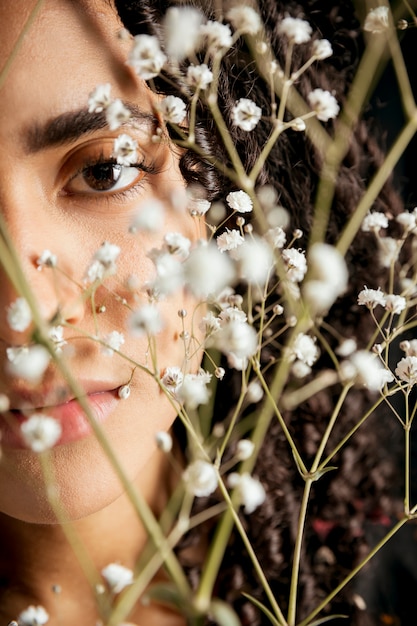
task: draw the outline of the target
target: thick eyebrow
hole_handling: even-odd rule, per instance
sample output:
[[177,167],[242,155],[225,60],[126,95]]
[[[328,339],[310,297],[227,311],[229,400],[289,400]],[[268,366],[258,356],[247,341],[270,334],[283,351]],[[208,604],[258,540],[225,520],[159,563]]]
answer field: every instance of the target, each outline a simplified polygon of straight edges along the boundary
[[[55,147],[71,143],[87,135],[108,127],[104,113],[89,113],[87,107],[77,110],[63,113],[49,120],[43,124],[34,123],[24,131],[24,143],[27,152],[34,153],[47,148]],[[123,103],[131,112],[131,118],[123,125],[136,123],[155,127],[158,123],[158,120],[152,113],[144,111],[135,105],[130,103]]]

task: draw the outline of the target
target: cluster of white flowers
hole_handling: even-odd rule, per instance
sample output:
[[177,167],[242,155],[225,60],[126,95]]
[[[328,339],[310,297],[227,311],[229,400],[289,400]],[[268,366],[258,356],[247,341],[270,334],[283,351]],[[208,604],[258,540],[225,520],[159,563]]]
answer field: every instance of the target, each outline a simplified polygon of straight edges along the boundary
[[132,313],[129,318],[128,323],[129,331],[132,337],[151,336],[155,335],[161,331],[163,327],[163,321],[157,307],[152,304],[144,304],[143,306]]
[[370,10],[366,17],[364,25],[364,30],[375,34],[385,32],[389,27],[389,10],[388,6],[380,6]]
[[115,274],[117,269],[116,262],[120,253],[120,248],[116,245],[105,241],[95,253],[94,253],[92,261],[88,267],[85,274],[85,279],[86,284],[104,280],[107,277]]
[[241,502],[244,507],[244,512],[249,515],[265,501],[266,495],[263,485],[256,479],[247,473],[239,474],[234,472],[228,475],[228,486],[233,489],[237,490]]
[[109,587],[113,593],[119,593],[127,586],[132,584],[133,580],[133,571],[119,564],[115,563],[111,563],[101,570],[101,574],[105,580]]
[[256,126],[261,118],[262,112],[261,108],[258,106],[251,100],[247,98],[241,98],[236,103],[232,110],[232,120],[235,125],[245,131],[252,131]]
[[36,413],[23,422],[20,428],[22,437],[26,445],[34,452],[40,453],[50,449],[58,442],[62,432],[62,427],[58,421],[51,417],[40,413]]
[[7,310],[7,321],[10,328],[15,331],[20,332],[24,332],[28,328],[32,321],[32,313],[30,308],[25,298],[19,297],[13,302],[9,306]]
[[49,621],[49,615],[46,610],[42,606],[38,605],[39,606],[30,605],[18,615],[18,626],[42,626]]
[[109,356],[113,355],[115,350],[119,351],[121,347],[125,342],[125,338],[122,332],[116,331],[112,331],[103,337],[103,341],[105,345],[102,346],[102,353]]
[[8,362],[6,368],[9,374],[13,376],[18,377],[35,384],[41,380],[50,362],[51,357],[47,349],[41,345],[36,344],[30,346],[12,347],[8,347],[6,351]]
[[218,471],[213,464],[201,459],[197,459],[189,465],[183,473],[183,480],[188,491],[197,497],[203,497],[211,495],[216,489],[218,485]]
[[398,314],[405,310],[408,302],[404,296],[393,294],[385,294],[379,287],[376,290],[365,287],[358,295],[358,304],[365,306],[372,310],[379,305],[386,309],[388,311],[394,314]]

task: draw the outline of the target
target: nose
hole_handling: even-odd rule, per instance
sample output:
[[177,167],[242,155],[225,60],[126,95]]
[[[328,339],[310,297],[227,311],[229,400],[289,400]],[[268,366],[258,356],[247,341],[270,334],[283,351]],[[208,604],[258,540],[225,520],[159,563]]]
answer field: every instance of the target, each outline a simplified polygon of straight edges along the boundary
[[[36,309],[43,320],[57,324],[64,321],[75,325],[79,324],[84,315],[84,304],[78,284],[71,279],[68,263],[57,255],[55,264],[54,258],[46,254],[48,241],[51,246],[51,226],[44,228],[38,214],[35,223],[30,224],[17,210],[12,217],[5,217],[13,214],[8,212],[2,215],[0,221],[0,340],[9,346],[18,346],[31,342],[35,326],[31,312],[24,302],[29,300],[35,304]],[[61,271],[62,264],[66,265],[65,270]]]

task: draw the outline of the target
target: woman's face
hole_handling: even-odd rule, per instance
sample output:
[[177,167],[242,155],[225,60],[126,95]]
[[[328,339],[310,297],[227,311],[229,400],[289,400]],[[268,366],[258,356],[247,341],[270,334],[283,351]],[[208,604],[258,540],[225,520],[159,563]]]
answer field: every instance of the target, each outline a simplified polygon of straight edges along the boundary
[[[65,321],[66,363],[89,400],[94,415],[105,417],[102,426],[130,480],[149,485],[158,472],[160,455],[155,449],[155,432],[169,429],[176,413],[150,376],[137,367],[133,373],[130,398],[120,401],[116,390],[131,379],[134,361],[153,369],[146,337],[132,338],[125,329],[129,311],[147,303],[145,291],[127,289],[127,277],[134,275],[137,285],[142,285],[153,276],[153,263],[146,255],[152,248],[160,247],[164,232],[179,232],[193,240],[200,235],[197,224],[183,209],[172,209],[171,197],[182,197],[185,186],[178,169],[178,161],[167,141],[153,142],[151,138],[156,129],[155,110],[156,98],[142,81],[136,81],[125,62],[129,43],[117,37],[120,24],[107,2],[48,0],[30,27],[0,89],[0,210],[21,261],[23,270],[44,317],[49,320],[60,310]],[[64,505],[70,517],[79,518],[104,507],[121,495],[121,486],[94,435],[85,433],[85,419],[75,403],[67,402],[74,396],[56,366],[50,366],[40,383],[35,385],[7,374],[7,348],[23,346],[31,341],[31,331],[12,331],[7,321],[7,308],[19,296],[2,269],[0,297],[0,391],[9,396],[13,415],[2,420],[3,442],[0,464],[0,512],[26,520],[43,522],[52,519],[44,493],[43,480],[36,454],[19,446],[10,432],[10,418],[21,419],[17,410],[36,411],[54,416],[63,425],[64,441],[53,450],[54,468]],[[184,363],[184,345],[180,336],[183,325],[177,311],[187,309],[186,323],[195,305],[181,293],[158,304],[165,325],[157,336],[158,354],[157,370]],[[98,84],[112,84],[112,95],[138,107],[134,122],[112,131],[87,112],[88,96]],[[4,67],[35,4],[34,0],[0,1],[1,54],[0,67]],[[95,252],[106,241],[121,248],[116,274],[97,289],[94,300],[95,316],[90,299],[82,300],[85,273]],[[96,164],[111,161],[114,139],[123,132],[130,135],[139,142],[147,173],[136,167],[123,167],[113,188],[114,167]],[[153,198],[162,202],[166,209],[163,231],[153,234],[128,232],[137,209]],[[113,331],[125,332],[126,343],[120,348],[132,361],[104,354],[100,346],[84,334],[104,336]],[[44,250],[49,250],[58,257],[58,268],[39,271],[36,261]]]

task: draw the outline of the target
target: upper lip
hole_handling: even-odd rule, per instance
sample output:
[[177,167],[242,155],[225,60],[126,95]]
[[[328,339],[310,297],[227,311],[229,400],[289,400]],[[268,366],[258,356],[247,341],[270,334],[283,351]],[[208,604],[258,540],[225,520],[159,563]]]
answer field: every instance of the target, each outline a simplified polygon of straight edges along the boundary
[[74,399],[94,394],[117,389],[119,385],[112,382],[84,380],[77,380],[77,385],[82,393],[76,394],[66,382],[56,382],[43,385],[39,388],[32,389],[25,386],[20,386],[16,385],[8,390],[7,395],[10,401],[10,410],[34,410],[48,408],[65,404]]

